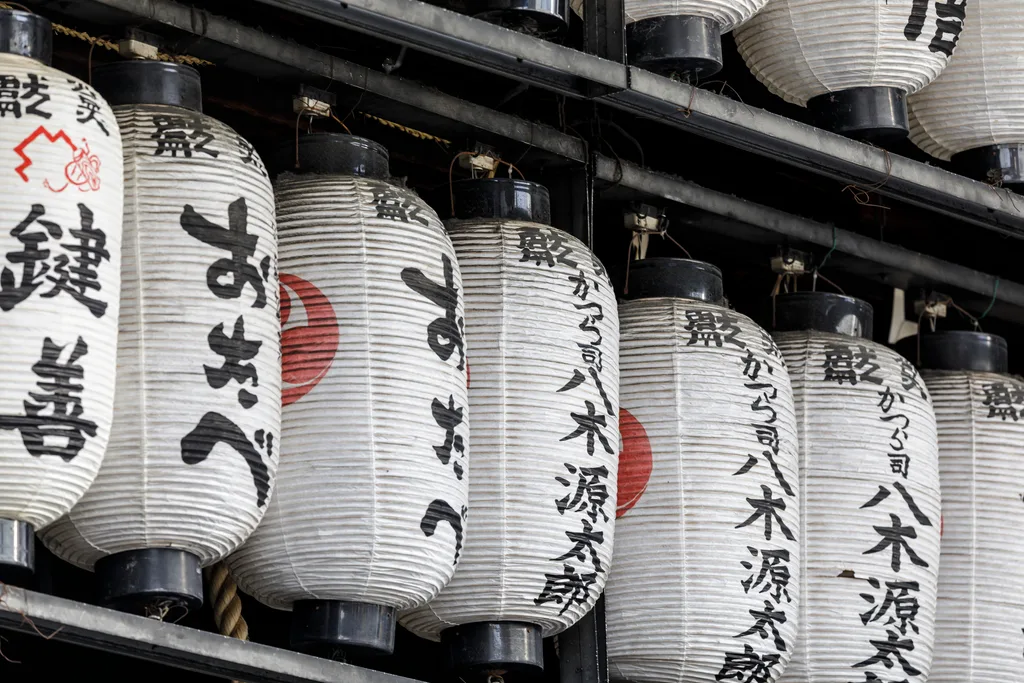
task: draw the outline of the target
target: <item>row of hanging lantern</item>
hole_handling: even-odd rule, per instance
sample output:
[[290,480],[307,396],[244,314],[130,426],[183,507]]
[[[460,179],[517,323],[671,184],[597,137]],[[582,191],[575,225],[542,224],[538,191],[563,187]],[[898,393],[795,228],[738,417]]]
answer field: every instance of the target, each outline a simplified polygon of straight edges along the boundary
[[[1006,343],[978,332],[922,336],[923,380],[911,363],[871,340],[871,309],[864,301],[808,292],[778,298],[774,336],[725,306],[721,273],[708,263],[650,258],[633,264],[620,308],[601,264],[583,243],[551,226],[548,192],[536,184],[508,179],[462,181],[453,190],[454,219],[445,228],[428,204],[389,176],[386,149],[360,137],[320,134],[299,139],[294,170],[271,181],[250,143],[202,112],[199,77],[188,66],[128,61],[95,69],[94,89],[45,65],[51,28],[34,14],[4,10],[0,60],[19,94],[1,130],[10,177],[0,184],[11,242],[0,280],[0,310],[12,321],[0,429],[0,566],[29,571],[34,531],[58,556],[97,573],[103,603],[158,615],[202,601],[201,567],[226,557],[241,587],[269,606],[292,611],[292,643],[316,652],[392,650],[396,623],[448,645],[455,667],[490,672],[541,668],[541,639],[575,624],[607,586],[609,660],[613,679],[655,683],[737,680],[764,683],[788,676],[873,681],[1010,673],[1024,608],[1014,601],[1017,482],[1014,468],[1024,385],[1006,375]],[[940,574],[940,487],[947,513]]]
[[[631,65],[699,82],[723,68],[721,36],[733,31],[739,52],[754,75],[779,97],[809,109],[816,125],[842,134],[879,143],[893,142],[907,136],[926,153],[955,163],[964,173],[996,184],[1017,187],[1024,185],[1024,72],[1019,37],[1024,30],[1024,4],[1014,0],[828,0],[625,0],[626,40]],[[549,37],[565,32],[571,8],[582,13],[583,0],[490,0],[482,3],[448,0],[451,8],[518,30]]]

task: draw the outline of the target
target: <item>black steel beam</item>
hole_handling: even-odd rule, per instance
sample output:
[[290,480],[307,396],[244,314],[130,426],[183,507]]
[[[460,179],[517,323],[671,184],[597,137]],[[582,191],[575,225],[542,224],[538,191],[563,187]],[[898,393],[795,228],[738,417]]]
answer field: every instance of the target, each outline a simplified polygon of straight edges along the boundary
[[572,627],[558,636],[560,668],[560,683],[609,683],[606,643],[605,602],[603,595],[593,609]]
[[[259,0],[263,2],[336,25],[357,30],[565,94],[586,98],[593,92],[606,93],[598,101],[671,126],[845,182],[873,188],[877,193],[1024,240],[1024,202],[1017,195],[782,117],[688,85],[473,19],[415,0]],[[135,0],[144,5],[152,0]]]
[[44,636],[55,640],[156,662],[199,673],[255,683],[414,683],[410,679],[205,632],[63,599],[48,595],[6,586],[0,604],[0,629]]
[[1018,321],[1020,309],[1024,309],[1024,285],[1013,282],[907,249],[761,205],[730,195],[708,189],[682,179],[648,170],[627,162],[622,162],[599,155],[595,164],[596,178],[650,197],[655,197],[703,210],[742,224],[751,225],[787,237],[828,249],[834,246],[836,252],[882,266],[888,271],[915,278],[934,285],[947,285],[1010,305],[1018,310],[1010,317],[993,308],[991,315]]

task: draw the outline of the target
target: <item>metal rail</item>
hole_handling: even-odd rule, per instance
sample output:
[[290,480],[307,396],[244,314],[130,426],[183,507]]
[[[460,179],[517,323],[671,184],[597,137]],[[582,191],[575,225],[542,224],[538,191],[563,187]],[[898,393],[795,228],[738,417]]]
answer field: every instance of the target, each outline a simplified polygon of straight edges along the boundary
[[1014,194],[897,155],[641,70],[518,33],[415,0],[259,0],[264,3],[395,42],[565,94],[585,99],[597,92],[601,102],[671,126],[846,182],[874,188],[880,194],[1024,240],[1024,200]]
[[6,585],[0,604],[0,629],[44,636],[55,640],[156,662],[195,672],[253,683],[416,683],[411,679],[319,658],[123,613],[13,587]]

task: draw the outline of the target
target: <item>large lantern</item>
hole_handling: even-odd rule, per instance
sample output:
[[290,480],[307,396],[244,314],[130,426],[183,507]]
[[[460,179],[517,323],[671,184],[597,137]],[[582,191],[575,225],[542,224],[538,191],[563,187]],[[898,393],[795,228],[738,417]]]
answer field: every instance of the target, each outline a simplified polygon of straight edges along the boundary
[[543,668],[541,638],[565,630],[592,608],[604,586],[611,561],[618,446],[618,324],[614,293],[601,263],[581,241],[551,226],[548,190],[533,183],[507,178],[458,182],[454,196],[457,219],[448,226],[462,269],[466,303],[466,335],[471,373],[469,407],[473,447],[468,540],[453,581],[427,606],[404,615],[402,623],[416,634],[447,643],[455,668],[490,672]]
[[922,371],[932,396],[938,427],[940,472],[944,521],[939,578],[935,653],[929,681],[941,683],[1002,679],[1013,680],[1018,676],[1024,611],[1024,509],[1021,498],[1024,485],[1020,465],[1024,450],[1024,382],[1007,375],[1007,346],[1002,337],[978,332],[950,331],[924,335],[920,338]]
[[796,418],[787,368],[770,335],[746,317],[724,307],[721,272],[710,264],[680,259],[656,258],[632,262],[620,317],[620,356],[623,446],[620,461],[620,486],[635,493],[620,499],[614,565],[606,592],[609,667],[612,679],[640,683],[745,680],[759,667],[764,681],[779,677],[792,654],[800,615],[799,595],[801,532]]
[[911,140],[927,153],[944,160],[951,159],[966,172],[986,181],[1018,188],[1024,185],[1024,50],[1020,38],[1024,30],[1024,4],[1016,0],[971,0],[967,13],[967,25],[955,58],[939,79],[925,90],[910,99]]
[[723,67],[722,36],[749,19],[763,7],[768,0],[626,0],[627,46],[631,64],[663,74],[679,74],[691,78],[706,78],[718,72]]
[[0,255],[0,323],[5,334],[0,376],[0,580],[17,581],[32,573],[35,532],[67,512],[84,494],[98,473],[107,447],[113,413],[120,272],[123,189],[121,137],[110,108],[91,86],[49,66],[53,31],[49,21],[28,12],[0,9]]
[[803,529],[803,576],[799,585],[802,617],[791,663],[782,680],[839,683],[897,680],[921,683],[928,678],[934,641],[941,518],[935,419],[927,389],[912,364],[891,350],[872,341],[872,307],[860,300],[832,293],[810,292],[779,296],[776,301],[776,341],[789,367],[798,418]]
[[907,97],[927,85],[942,72],[955,48],[964,22],[965,0],[771,0],[764,9],[735,32],[738,48],[753,74],[775,94],[790,102],[808,107],[817,126],[853,137],[884,141],[905,137],[908,130]]
[[264,167],[250,144],[225,125],[202,114],[199,74],[189,66],[136,60],[96,68],[92,80],[112,104],[124,141],[126,199],[116,407],[109,452],[94,485],[73,510],[43,533],[43,539],[58,556],[98,574],[101,603],[160,615],[173,605],[194,608],[203,602],[201,568],[223,558],[250,534],[264,514],[272,491],[279,447],[280,395],[277,253],[273,195]]
[[228,561],[242,588],[270,607],[292,610],[292,646],[307,650],[393,651],[397,610],[423,605],[448,583],[463,552],[468,476],[467,360],[463,339],[463,285],[452,245],[435,213],[415,194],[388,176],[388,151],[370,140],[346,135],[318,134],[300,138],[296,172],[278,176],[276,187],[281,250],[284,397],[283,446],[278,486],[266,518],[251,539]]

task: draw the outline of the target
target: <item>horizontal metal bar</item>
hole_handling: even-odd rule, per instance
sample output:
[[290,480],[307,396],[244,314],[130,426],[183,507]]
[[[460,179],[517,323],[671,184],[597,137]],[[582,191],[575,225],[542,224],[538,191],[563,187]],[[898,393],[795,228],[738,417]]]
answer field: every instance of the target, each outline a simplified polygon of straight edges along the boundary
[[275,62],[336,81],[403,104],[418,108],[498,136],[517,141],[577,162],[586,161],[586,147],[582,140],[562,133],[552,128],[492,110],[394,76],[388,75],[265,33],[204,11],[168,0],[92,0],[99,4],[128,12],[142,19],[160,23]]
[[627,88],[628,74],[626,67],[579,51],[493,25],[426,3],[408,0],[259,0],[267,4],[404,44],[424,51],[503,75],[509,76],[577,97],[584,97],[592,86],[601,86],[606,92]]
[[639,69],[631,68],[539,39],[517,33],[416,0],[259,0],[275,6],[427,51],[447,58],[581,98],[595,91],[607,93],[600,100],[620,109],[839,180],[875,189],[880,194],[1024,240],[1024,201],[1003,190],[833,134]]
[[0,629],[45,636],[51,639],[156,662],[195,672],[253,683],[415,683],[411,679],[231,638],[142,617],[135,616],[6,585],[0,603]]
[[684,180],[598,155],[595,168],[596,178],[651,196],[686,205],[827,249],[835,245],[835,251],[884,266],[893,271],[921,278],[933,284],[951,286],[986,297],[1018,307],[1024,307],[1024,286],[997,277],[897,246],[889,244],[706,188]]

